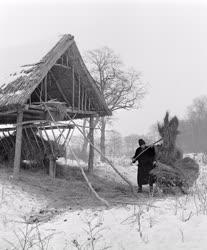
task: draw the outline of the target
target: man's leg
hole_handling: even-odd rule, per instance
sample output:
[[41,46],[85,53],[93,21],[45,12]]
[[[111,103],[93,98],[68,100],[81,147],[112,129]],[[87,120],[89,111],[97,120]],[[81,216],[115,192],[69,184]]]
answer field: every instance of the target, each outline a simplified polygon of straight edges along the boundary
[[153,176],[149,175],[149,189],[151,194],[153,191],[153,182],[154,184]]
[[137,190],[138,193],[142,192],[142,186],[140,178],[139,168],[138,166],[137,174],[137,178],[138,192]]
[[142,185],[139,185],[138,187],[138,191],[136,192],[141,193],[142,191]]

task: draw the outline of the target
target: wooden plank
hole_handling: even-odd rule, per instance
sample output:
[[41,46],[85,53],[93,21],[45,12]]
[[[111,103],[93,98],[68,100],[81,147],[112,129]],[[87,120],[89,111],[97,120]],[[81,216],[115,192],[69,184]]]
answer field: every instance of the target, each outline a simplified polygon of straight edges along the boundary
[[22,124],[21,124],[23,120],[23,111],[21,110],[18,111],[17,120],[17,128],[16,137],[15,152],[14,163],[14,167],[13,171],[15,179],[16,178],[18,178],[20,170],[21,153],[22,137]]

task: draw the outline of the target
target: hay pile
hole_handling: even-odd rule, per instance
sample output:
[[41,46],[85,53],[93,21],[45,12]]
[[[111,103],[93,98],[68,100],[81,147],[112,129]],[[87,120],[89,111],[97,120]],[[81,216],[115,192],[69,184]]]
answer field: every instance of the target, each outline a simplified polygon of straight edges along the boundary
[[199,170],[199,166],[193,159],[189,158],[183,158],[182,152],[176,145],[176,138],[179,133],[178,129],[179,123],[178,119],[175,115],[171,120],[169,117],[168,111],[165,116],[163,124],[158,124],[158,130],[160,135],[163,139],[163,144],[156,146],[156,153],[158,162],[156,167],[150,173],[155,177],[157,185],[165,192],[176,193],[181,190],[182,192],[186,192],[188,188],[192,186],[195,181],[198,177]]
[[[48,160],[47,160],[50,155],[55,155],[55,157],[60,157],[65,155],[65,148],[61,145],[56,142],[51,140],[50,142],[39,135],[38,134],[34,129],[26,128],[28,129],[23,129],[22,136],[22,142],[21,161],[28,162],[32,163],[34,167],[44,167],[45,162],[46,163],[48,164]],[[16,134],[14,133],[0,139],[0,162],[2,163],[6,163],[6,165],[13,165],[14,158],[15,152],[15,148]]]

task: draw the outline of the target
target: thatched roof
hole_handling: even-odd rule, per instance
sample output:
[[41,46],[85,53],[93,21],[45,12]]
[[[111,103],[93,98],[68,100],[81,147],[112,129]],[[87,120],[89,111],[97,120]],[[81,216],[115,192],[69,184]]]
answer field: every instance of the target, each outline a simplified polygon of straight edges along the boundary
[[[47,78],[48,72],[52,73],[59,84],[62,91],[56,86],[50,78],[50,86],[48,86],[48,94],[51,100],[55,100],[61,102],[65,102],[69,108],[72,104],[72,96],[71,92],[73,91],[73,96],[75,96],[75,100],[73,100],[73,108],[78,105],[78,95],[80,99],[80,93],[78,93],[78,87],[74,90],[72,86],[72,74],[69,69],[73,67],[76,87],[81,79],[82,87],[87,91],[87,95],[90,96],[90,111],[93,111],[102,116],[111,115],[111,113],[108,108],[103,97],[94,80],[88,71],[77,47],[73,36],[67,34],[62,36],[62,37],[52,49],[45,55],[44,54],[40,61],[29,65],[22,66],[18,72],[11,74],[8,80],[0,83],[0,111],[11,110],[18,107],[35,101],[35,92],[40,91],[40,84],[44,84],[43,81]],[[61,61],[65,60],[67,59],[67,65],[72,67],[67,67],[61,66]],[[84,117],[84,112],[82,112],[80,118]],[[64,57],[67,52],[67,58]]]

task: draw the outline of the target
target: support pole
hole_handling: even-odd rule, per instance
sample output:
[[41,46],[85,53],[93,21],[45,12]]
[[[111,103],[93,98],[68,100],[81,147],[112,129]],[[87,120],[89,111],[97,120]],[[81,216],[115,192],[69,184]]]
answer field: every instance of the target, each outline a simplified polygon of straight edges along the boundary
[[15,151],[14,166],[13,173],[15,178],[19,178],[18,177],[20,170],[21,153],[22,136],[22,127],[23,115],[23,111],[21,110],[19,110],[17,114],[17,125],[16,138]]
[[92,116],[90,116],[89,127],[90,127],[89,134],[89,138],[90,142],[89,147],[89,152],[88,165],[88,169],[89,173],[92,173],[93,172],[94,158],[94,146],[93,148],[94,142],[94,117]]

